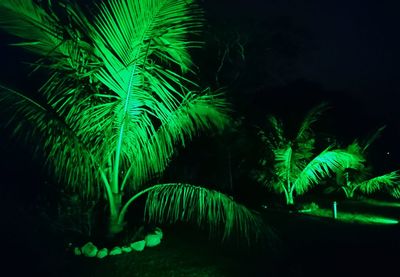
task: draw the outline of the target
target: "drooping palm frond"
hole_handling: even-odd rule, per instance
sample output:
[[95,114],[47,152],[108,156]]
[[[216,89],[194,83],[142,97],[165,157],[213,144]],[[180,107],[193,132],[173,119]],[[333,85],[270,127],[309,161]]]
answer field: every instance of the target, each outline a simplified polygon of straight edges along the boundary
[[223,230],[223,237],[226,238],[235,233],[242,236],[250,242],[254,239],[254,234],[256,237],[262,235],[263,225],[261,218],[253,212],[242,205],[237,203],[229,197],[219,192],[201,187],[184,184],[166,184],[164,185],[158,185],[156,188],[149,192],[145,207],[145,215],[148,220],[154,222],[161,222],[174,223],[178,221],[195,221],[200,226],[209,226],[211,234],[216,234]]
[[362,192],[368,194],[370,194],[380,190],[384,188],[389,189],[400,184],[400,178],[399,171],[395,171],[379,176],[375,177],[365,181],[358,184],[358,189]]
[[386,127],[387,126],[383,126],[379,128],[368,137],[367,138],[363,144],[362,149],[363,152],[365,152],[374,141],[380,137],[383,131]]
[[0,85],[0,102],[2,105],[1,115],[7,115],[6,127],[11,126],[13,130],[12,135],[17,138],[22,139],[25,144],[29,144],[35,154],[41,158],[45,159],[44,166],[48,167],[58,180],[81,192],[86,196],[95,195],[99,195],[97,163],[92,159],[92,154],[85,145],[74,132],[52,109],[18,92]]
[[[163,172],[169,161],[172,155],[176,150],[176,145],[185,146],[187,140],[189,141],[199,132],[213,130],[222,130],[227,124],[229,120],[228,115],[229,105],[218,95],[209,94],[197,95],[188,95],[185,100],[176,110],[170,113],[157,129],[152,129],[149,127],[138,129],[146,132],[138,136],[134,133],[138,131],[134,127],[129,135],[131,138],[126,140],[130,145],[124,148],[126,152],[125,155],[131,176],[129,179],[128,187],[135,188],[145,182],[148,178]],[[143,138],[137,139],[142,135]]]
[[61,30],[57,28],[60,24],[58,17],[54,14],[51,16],[41,7],[32,0],[2,0],[0,3],[0,27],[11,34],[24,39],[24,41],[16,44],[22,46],[35,53],[42,55],[47,55],[51,52],[58,52],[60,55],[60,46],[62,42],[62,37]]
[[355,163],[364,161],[360,157],[350,154],[346,151],[342,150],[331,150],[328,148],[323,151],[317,156],[309,162],[298,176],[294,184],[297,193],[300,194],[304,193],[323,178],[328,176],[332,173],[342,169],[342,165],[348,163]]
[[400,187],[398,186],[394,188],[393,187],[390,191],[390,194],[394,197],[398,199],[400,198]]
[[310,139],[309,138],[310,129],[311,125],[315,123],[322,114],[323,112],[327,110],[328,106],[326,103],[321,103],[315,107],[310,110],[307,114],[300,127],[296,137],[295,141],[306,140]]

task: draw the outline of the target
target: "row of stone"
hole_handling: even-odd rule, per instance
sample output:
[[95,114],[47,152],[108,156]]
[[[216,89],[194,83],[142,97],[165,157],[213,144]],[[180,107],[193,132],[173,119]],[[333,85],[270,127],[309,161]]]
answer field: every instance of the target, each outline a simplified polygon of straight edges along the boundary
[[123,246],[121,247],[117,246],[110,250],[106,248],[99,249],[91,242],[86,243],[86,244],[80,248],[75,246],[74,250],[74,254],[78,256],[82,255],[88,257],[96,257],[103,260],[106,256],[110,256],[119,255],[123,253],[128,253],[134,251],[140,252],[144,250],[145,247],[154,247],[160,244],[163,237],[163,233],[160,228],[156,228],[154,232],[146,235],[144,240],[136,241],[127,246]]

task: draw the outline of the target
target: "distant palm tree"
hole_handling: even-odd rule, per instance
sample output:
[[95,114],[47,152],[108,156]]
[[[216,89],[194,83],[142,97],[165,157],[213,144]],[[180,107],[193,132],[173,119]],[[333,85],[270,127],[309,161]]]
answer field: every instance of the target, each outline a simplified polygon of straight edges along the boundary
[[228,105],[219,93],[213,93],[208,90],[199,91],[194,83],[181,75],[192,70],[192,62],[188,49],[202,46],[200,42],[187,39],[198,32],[203,23],[202,12],[193,0],[111,0],[100,3],[97,15],[87,17],[83,10],[68,1],[57,1],[57,6],[49,0],[47,6],[39,6],[32,0],[1,0],[0,5],[0,26],[9,33],[23,39],[18,45],[41,57],[33,66],[47,70],[49,77],[39,91],[40,97],[29,96],[1,85],[0,100],[2,111],[8,115],[6,124],[13,129],[13,134],[24,137],[27,143],[34,138],[40,143],[31,145],[36,153],[46,157],[45,166],[51,169],[59,181],[88,197],[105,195],[109,204],[111,233],[117,233],[123,228],[128,207],[142,195],[147,194],[146,215],[151,220],[172,222],[197,218],[197,224],[210,224],[213,230],[223,222],[226,237],[236,229],[245,234],[259,225],[258,217],[244,207],[219,192],[192,185],[176,183],[151,185],[151,181],[162,174],[175,151],[177,145],[183,146],[202,130],[222,129],[228,122]]
[[[356,191],[365,194],[371,194],[381,190],[386,189],[396,197],[397,188],[400,184],[400,176],[399,171],[393,171],[379,176],[373,177],[372,168],[363,163],[354,164],[346,162],[346,163],[342,165],[342,169],[337,172],[337,184],[341,190],[343,190],[348,199],[354,198]],[[366,153],[371,144],[380,136],[385,127],[381,127],[366,140],[363,142],[356,140],[347,147],[346,151],[350,153],[361,157],[366,161]],[[329,191],[333,191],[332,187]]]
[[286,136],[281,122],[274,116],[269,116],[269,122],[272,128],[271,132],[267,133],[262,130],[259,133],[266,148],[272,152],[272,157],[273,169],[270,175],[264,167],[269,166],[266,156],[259,161],[263,169],[256,172],[255,176],[258,181],[265,186],[270,188],[278,193],[285,194],[286,205],[293,205],[295,195],[302,195],[314,185],[318,184],[324,177],[330,176],[332,172],[340,169],[345,162],[356,164],[360,162],[357,156],[340,149],[333,149],[331,145],[318,154],[315,154],[315,136],[311,128],[312,124],[316,122],[319,117],[326,108],[326,104],[321,104],[314,108],[307,114],[294,138],[290,138]]

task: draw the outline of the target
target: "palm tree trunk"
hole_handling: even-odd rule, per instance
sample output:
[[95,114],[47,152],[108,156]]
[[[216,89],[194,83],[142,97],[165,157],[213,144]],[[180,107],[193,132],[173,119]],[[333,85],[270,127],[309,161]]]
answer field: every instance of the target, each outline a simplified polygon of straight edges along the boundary
[[286,196],[286,204],[289,205],[294,205],[294,203],[293,192],[288,192]]
[[110,236],[113,236],[119,233],[123,230],[123,222],[119,222],[119,218],[121,210],[121,201],[122,197],[121,193],[114,193],[112,194],[114,206],[112,210],[115,210],[110,215],[109,221],[108,232]]
[[283,188],[285,194],[286,204],[287,205],[294,205],[293,191],[289,189],[288,191],[284,186]]

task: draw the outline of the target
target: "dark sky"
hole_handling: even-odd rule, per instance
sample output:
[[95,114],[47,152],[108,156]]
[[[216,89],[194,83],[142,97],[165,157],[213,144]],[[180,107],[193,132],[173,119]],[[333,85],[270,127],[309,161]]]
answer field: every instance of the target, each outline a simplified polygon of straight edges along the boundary
[[[303,50],[298,61],[298,72],[306,78],[322,84],[328,89],[364,92],[362,91],[374,92],[381,90],[398,92],[398,83],[400,72],[398,68],[400,57],[399,51],[400,47],[399,32],[400,20],[398,16],[400,5],[399,1],[374,1],[370,0],[330,1],[306,0],[247,0],[225,1],[203,0],[209,12],[219,16],[221,20],[227,19],[236,22],[240,25],[246,25],[251,20],[262,20],[268,18],[284,17],[303,32],[305,37],[302,43]],[[265,27],[265,34],[275,26],[259,25],[259,28]]]

